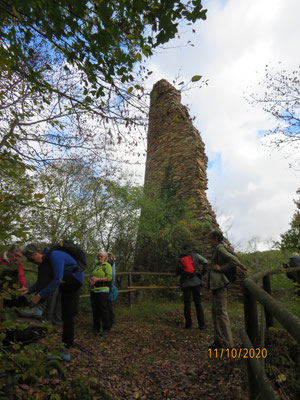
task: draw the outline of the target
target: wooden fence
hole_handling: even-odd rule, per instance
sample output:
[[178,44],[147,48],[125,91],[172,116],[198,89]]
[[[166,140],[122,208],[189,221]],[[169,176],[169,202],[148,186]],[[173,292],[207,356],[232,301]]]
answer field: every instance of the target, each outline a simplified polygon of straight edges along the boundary
[[[300,319],[293,314],[271,296],[271,284],[270,275],[289,272],[290,271],[300,271],[299,267],[295,268],[271,270],[260,272],[249,277],[244,282],[244,306],[245,328],[240,329],[240,334],[243,344],[248,350],[252,349],[256,350],[258,347],[261,351],[264,337],[264,324],[262,323],[259,330],[259,325],[257,309],[257,301],[263,305],[265,314],[265,326],[267,329],[273,325],[273,317],[275,317],[278,321],[292,336],[300,346]],[[247,360],[248,366],[249,396],[250,400],[258,399],[271,400],[277,399],[273,389],[267,377],[261,360],[249,357]]]
[[[127,276],[127,288],[125,289],[119,289],[119,293],[127,293],[128,299],[128,304],[130,308],[132,305],[132,297],[133,293],[139,290],[162,289],[177,289],[179,288],[178,283],[176,286],[172,285],[159,286],[155,285],[149,286],[138,286],[133,284],[133,277],[136,276],[152,276],[171,277],[176,278],[176,274],[172,273],[146,272],[118,272],[117,271],[116,276],[117,279],[123,276]],[[79,297],[84,298],[89,297],[89,294],[84,294],[86,295],[82,295]]]

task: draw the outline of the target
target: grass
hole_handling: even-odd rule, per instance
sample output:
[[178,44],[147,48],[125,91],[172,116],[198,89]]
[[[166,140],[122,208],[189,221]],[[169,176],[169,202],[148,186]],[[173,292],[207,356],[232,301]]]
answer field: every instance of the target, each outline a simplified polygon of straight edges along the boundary
[[277,274],[271,275],[271,286],[273,291],[279,291],[291,289],[293,288],[293,282],[289,279],[288,279],[284,273],[279,273],[281,274]]
[[125,319],[136,319],[142,321],[146,320],[147,322],[153,321],[153,322],[165,315],[165,316],[180,313],[182,313],[182,302],[178,301],[174,302],[159,301],[148,299],[148,300],[138,303],[132,305],[132,307],[121,306],[116,309],[117,314]]
[[300,299],[299,295],[298,297],[291,293],[292,294],[285,295],[284,297],[280,298],[280,301],[288,310],[299,318],[300,318]]

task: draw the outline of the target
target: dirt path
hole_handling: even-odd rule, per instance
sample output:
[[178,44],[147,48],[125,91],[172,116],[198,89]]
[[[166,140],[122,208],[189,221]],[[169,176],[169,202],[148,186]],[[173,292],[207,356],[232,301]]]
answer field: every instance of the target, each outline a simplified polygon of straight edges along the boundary
[[[216,400],[233,399],[241,400],[247,398],[247,383],[246,364],[243,359],[230,359],[226,356],[221,359],[214,356],[210,357],[207,347],[212,341],[212,325],[208,319],[208,329],[204,331],[195,328],[188,330],[183,329],[182,315],[177,312],[173,315],[164,315],[159,318],[144,319],[140,321],[135,318],[131,320],[126,317],[118,316],[118,322],[108,338],[94,336],[91,331],[91,312],[80,317],[77,324],[76,337],[77,348],[72,351],[72,363],[65,365],[69,374],[81,372],[99,384],[113,400],[127,399],[168,400],[187,399],[191,400],[212,399]],[[237,330],[233,320],[233,333],[236,340],[239,345]],[[94,399],[102,399],[101,394]]]

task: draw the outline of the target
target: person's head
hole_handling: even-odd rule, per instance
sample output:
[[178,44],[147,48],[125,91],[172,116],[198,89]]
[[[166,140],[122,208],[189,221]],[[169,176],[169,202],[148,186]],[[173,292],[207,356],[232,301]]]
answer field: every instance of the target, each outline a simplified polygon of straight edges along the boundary
[[185,253],[189,254],[193,252],[192,247],[190,245],[186,244],[187,245],[184,245],[182,249],[184,253]]
[[114,261],[114,257],[112,253],[107,253],[107,259],[111,262],[113,262]]
[[23,254],[27,259],[29,261],[33,263],[38,265],[42,263],[43,257],[43,250],[41,246],[39,244],[35,243],[31,243],[26,246],[25,247],[23,250]]
[[293,253],[292,253],[291,257],[299,257],[299,253],[295,252]]
[[106,252],[102,251],[100,251],[97,256],[98,262],[102,263],[106,261],[107,261],[108,255]]
[[223,238],[224,238],[222,233],[221,232],[217,230],[214,230],[209,233],[209,243],[212,245],[210,246],[216,247],[221,241],[222,243]]
[[20,248],[16,245],[12,245],[8,250],[7,253],[7,257],[9,261],[10,264],[17,264],[20,259],[22,255],[22,252]]

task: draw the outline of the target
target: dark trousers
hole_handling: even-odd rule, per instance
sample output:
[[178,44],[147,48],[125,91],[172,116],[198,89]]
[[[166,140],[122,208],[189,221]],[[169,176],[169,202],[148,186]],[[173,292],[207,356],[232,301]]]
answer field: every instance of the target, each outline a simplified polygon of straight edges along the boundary
[[182,288],[184,296],[184,314],[187,328],[192,326],[191,309],[191,294],[193,299],[196,310],[197,318],[199,327],[203,327],[205,324],[204,315],[202,306],[201,301],[201,287],[199,284],[198,286],[188,287]]
[[103,330],[110,330],[111,326],[111,317],[109,307],[109,301],[108,297],[109,293],[97,293],[91,292],[90,297],[92,309],[93,317],[93,330],[100,331],[102,325]]
[[58,288],[53,292],[52,292],[47,296],[46,300],[46,304],[43,315],[48,322],[52,324],[57,324],[61,323],[62,320],[61,315],[61,294],[59,288]]
[[61,307],[63,324],[62,339],[63,343],[68,347],[73,346],[74,336],[74,330],[75,316],[78,312],[79,308],[79,299],[80,293],[81,283],[74,278],[70,282],[61,284],[60,288],[61,300]]

